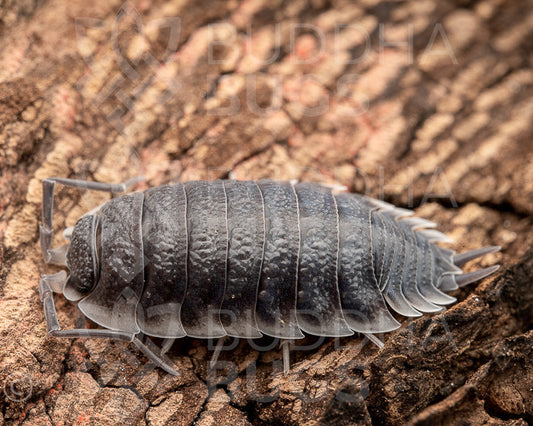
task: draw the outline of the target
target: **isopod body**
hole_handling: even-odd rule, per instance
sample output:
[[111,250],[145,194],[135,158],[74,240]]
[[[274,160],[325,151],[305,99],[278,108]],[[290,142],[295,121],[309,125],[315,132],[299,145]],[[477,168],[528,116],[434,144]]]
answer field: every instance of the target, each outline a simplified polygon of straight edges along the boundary
[[[411,216],[412,212],[362,195],[333,192],[331,188],[317,184],[268,181],[194,181],[157,187],[116,197],[79,219],[72,232],[69,245],[55,250],[50,248],[53,185],[57,183],[113,191],[110,185],[50,178],[44,184],[43,219],[41,242],[45,259],[52,263],[64,263],[70,272],[67,280],[64,274],[43,276],[40,287],[49,330],[55,336],[115,337],[133,340],[137,334],[173,339],[189,336],[197,338],[221,338],[225,336],[256,338],[267,335],[285,340],[300,339],[304,333],[322,336],[346,336],[359,332],[368,335],[391,331],[401,326],[388,309],[409,317],[442,310],[442,306],[456,301],[445,292],[492,274],[497,266],[464,275],[460,267],[466,262],[500,248],[489,247],[458,255],[433,243],[448,240],[445,235],[433,229],[434,223]],[[59,330],[51,293],[51,289],[76,302],[82,313],[106,330]],[[148,352],[152,359],[160,361],[156,355]]]

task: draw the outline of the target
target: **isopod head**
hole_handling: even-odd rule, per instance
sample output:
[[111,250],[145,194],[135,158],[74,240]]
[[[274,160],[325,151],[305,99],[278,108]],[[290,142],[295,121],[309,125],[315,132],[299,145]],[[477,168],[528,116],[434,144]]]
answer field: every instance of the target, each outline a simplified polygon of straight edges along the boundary
[[97,241],[98,215],[87,215],[79,219],[74,228],[71,241],[66,254],[66,264],[70,273],[63,289],[63,293],[66,298],[71,301],[77,301],[93,289],[98,280],[99,270],[98,253],[96,241]]

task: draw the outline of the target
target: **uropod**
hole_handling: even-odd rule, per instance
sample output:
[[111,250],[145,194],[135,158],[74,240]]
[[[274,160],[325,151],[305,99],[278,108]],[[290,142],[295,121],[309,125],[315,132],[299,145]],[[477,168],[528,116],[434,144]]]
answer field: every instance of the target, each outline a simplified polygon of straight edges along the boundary
[[[361,333],[380,346],[384,345],[374,334],[393,331],[401,326],[389,309],[408,318],[441,311],[457,300],[446,293],[494,273],[499,265],[464,274],[460,268],[467,262],[500,249],[497,245],[458,254],[434,243],[451,241],[447,236],[435,230],[433,222],[412,216],[413,212],[363,195],[335,192],[325,185],[264,180],[255,182],[230,180],[194,181],[156,187],[115,197],[81,217],[74,227],[63,232],[69,243],[59,248],[52,248],[52,220],[54,188],[58,184],[121,194],[142,179],[138,177],[120,185],[52,177],[43,181],[43,223],[39,231],[44,262],[66,266],[70,271],[41,276],[39,287],[49,334],[55,337],[80,337],[117,339],[131,342],[158,366],[173,374],[178,374],[163,356],[175,339],[185,337],[222,339],[226,336],[253,339],[268,335],[282,340],[285,374],[289,368],[289,343],[308,335],[338,337]],[[53,291],[74,302],[85,316],[103,328],[60,330],[54,305]],[[165,338],[162,351],[154,351],[142,342],[142,335]]]

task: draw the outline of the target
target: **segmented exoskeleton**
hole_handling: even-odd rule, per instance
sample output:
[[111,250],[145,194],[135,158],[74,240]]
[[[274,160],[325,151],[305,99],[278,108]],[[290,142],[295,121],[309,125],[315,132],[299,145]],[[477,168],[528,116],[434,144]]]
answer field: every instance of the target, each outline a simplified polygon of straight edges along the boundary
[[[461,265],[500,247],[487,247],[456,256],[453,251],[433,244],[438,241],[450,241],[445,235],[432,229],[436,224],[410,215],[414,213],[362,195],[333,192],[331,188],[318,184],[269,181],[195,181],[157,187],[114,198],[80,218],[73,229],[65,232],[71,243],[58,249],[51,249],[53,195],[55,183],[114,192],[123,191],[138,180],[116,185],[51,178],[43,181],[43,225],[41,229],[41,244],[45,262],[66,265],[70,272],[43,276],[39,284],[49,331],[52,336],[75,337],[105,337],[132,341],[159,366],[174,374],[175,370],[135,337],[140,334],[173,340],[186,336],[205,338],[241,337],[254,339],[266,334],[288,342],[304,337],[302,332],[322,336],[347,336],[359,331],[381,346],[374,333],[391,332],[400,326],[387,307],[404,316],[415,317],[425,312],[438,312],[456,299],[444,293],[490,275],[499,265],[463,275]],[[52,290],[77,303],[81,313],[105,329],[60,330],[53,303]],[[288,367],[288,349],[284,354],[286,371]]]

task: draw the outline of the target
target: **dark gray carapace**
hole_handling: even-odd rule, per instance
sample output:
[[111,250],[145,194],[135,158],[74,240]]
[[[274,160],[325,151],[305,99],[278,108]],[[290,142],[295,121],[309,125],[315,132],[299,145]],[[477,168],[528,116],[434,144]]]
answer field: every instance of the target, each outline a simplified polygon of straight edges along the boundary
[[[437,312],[456,300],[445,293],[492,274],[498,265],[464,275],[460,267],[468,261],[500,249],[487,247],[456,256],[453,251],[433,244],[450,241],[445,235],[432,229],[436,224],[423,219],[411,217],[414,212],[357,194],[333,193],[331,188],[318,184],[269,181],[195,181],[158,187],[114,198],[82,217],[66,235],[71,243],[58,249],[51,249],[53,192],[56,183],[112,192],[123,192],[138,180],[115,185],[50,177],[43,182],[43,225],[41,229],[41,245],[46,262],[66,265],[70,272],[43,276],[39,284],[50,335],[66,337],[104,337],[132,341],[158,365],[170,372],[176,373],[160,356],[147,348],[137,336],[148,335],[172,340],[186,336],[201,338],[239,337],[254,339],[266,334],[288,342],[304,337],[302,332],[322,336],[348,336],[356,332],[363,333],[379,345],[373,334],[391,331],[401,326],[388,309],[410,318],[426,312]],[[105,328],[98,330],[60,330],[53,303],[52,290],[76,302],[83,315]]]

